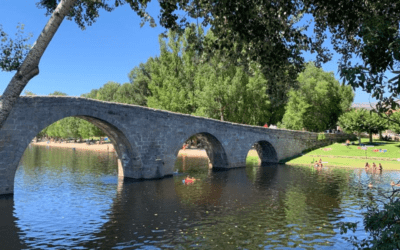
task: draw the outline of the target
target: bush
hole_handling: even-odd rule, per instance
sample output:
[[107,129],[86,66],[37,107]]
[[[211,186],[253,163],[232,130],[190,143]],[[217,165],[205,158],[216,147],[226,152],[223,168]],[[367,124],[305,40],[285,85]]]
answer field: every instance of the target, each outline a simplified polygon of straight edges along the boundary
[[325,140],[326,138],[326,137],[325,133],[319,133],[318,136],[318,140]]

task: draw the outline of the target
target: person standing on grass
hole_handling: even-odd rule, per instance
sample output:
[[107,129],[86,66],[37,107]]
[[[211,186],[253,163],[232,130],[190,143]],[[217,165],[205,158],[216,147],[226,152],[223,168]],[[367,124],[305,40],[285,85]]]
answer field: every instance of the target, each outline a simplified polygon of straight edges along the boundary
[[373,167],[374,172],[375,171],[377,167],[375,163],[373,161],[373,166],[372,164]]
[[382,171],[383,169],[383,168],[382,166],[380,162],[379,165],[379,171]]

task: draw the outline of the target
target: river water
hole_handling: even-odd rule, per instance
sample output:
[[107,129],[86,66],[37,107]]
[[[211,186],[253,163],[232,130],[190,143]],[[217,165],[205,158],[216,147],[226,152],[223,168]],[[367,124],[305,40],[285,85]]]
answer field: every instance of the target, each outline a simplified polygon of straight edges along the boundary
[[[16,172],[14,197],[0,197],[0,249],[193,249],[284,249],[288,248],[309,249],[351,249],[352,245],[344,238],[354,234],[361,239],[367,237],[363,229],[360,201],[366,198],[362,195],[354,195],[350,187],[355,184],[366,185],[371,182],[376,186],[389,189],[391,180],[399,180],[400,173],[395,171],[378,174],[368,174],[363,170],[325,169],[318,171],[310,168],[281,165],[251,166],[215,173],[207,167],[207,160],[178,158],[176,166],[179,171],[199,179],[189,186],[182,183],[186,175],[175,175],[174,177],[148,181],[124,181],[117,178],[117,159],[114,153],[105,153],[33,146],[28,146]],[[336,222],[361,221],[355,233],[340,235]]]

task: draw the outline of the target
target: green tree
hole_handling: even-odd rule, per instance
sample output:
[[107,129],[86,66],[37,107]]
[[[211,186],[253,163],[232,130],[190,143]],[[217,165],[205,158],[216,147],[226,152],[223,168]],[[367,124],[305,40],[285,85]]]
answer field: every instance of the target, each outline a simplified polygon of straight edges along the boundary
[[339,117],[338,122],[339,125],[345,132],[350,133],[357,133],[357,135],[359,139],[359,144],[361,144],[361,138],[360,136],[362,132],[366,131],[365,123],[368,115],[368,111],[364,109],[354,109],[350,111],[343,114]]
[[289,91],[289,98],[284,117],[280,126],[290,129],[298,130],[305,129],[309,131],[318,132],[332,128],[336,125],[339,116],[345,111],[349,109],[354,97],[354,93],[350,87],[343,86],[336,80],[331,72],[325,72],[321,69],[317,68],[313,63],[308,63],[304,72],[300,73],[298,78],[299,84],[299,89]]
[[125,84],[121,87],[117,93],[116,100],[125,103],[125,99],[131,100],[131,103],[143,106],[147,106],[147,98],[152,95],[149,87],[148,87],[152,79],[151,66],[154,63],[159,59],[150,57],[146,63],[141,63],[138,67],[134,67],[128,75],[131,86],[127,85],[129,86],[124,87]]
[[370,111],[365,120],[365,131],[369,133],[369,142],[372,143],[372,134],[380,133],[382,131],[386,129],[388,129],[388,124],[389,124],[388,120],[381,117],[377,114],[374,112]]
[[98,91],[97,89],[93,89],[88,93],[86,94],[82,94],[81,97],[83,97],[93,99],[97,99],[97,95]]
[[116,94],[121,85],[118,83],[110,81],[105,84],[97,91],[97,94],[96,99],[97,99],[105,101],[114,101],[115,99],[114,95]]
[[49,94],[51,97],[51,95],[56,96],[67,96],[67,94],[60,91],[54,91],[54,92]]
[[26,96],[36,96],[36,94],[31,91],[27,90],[25,90],[24,93]]
[[148,107],[163,109],[183,113],[191,113],[195,111],[194,102],[194,91],[192,58],[186,53],[191,53],[189,49],[185,49],[184,43],[188,33],[185,33],[186,36],[180,36],[175,32],[170,31],[168,34],[168,41],[165,41],[161,35],[159,39],[160,47],[160,55],[158,58],[157,63],[153,63],[151,69],[151,81],[148,87],[153,95],[148,97],[147,101]]
[[389,123],[389,129],[396,133],[396,134],[400,134],[400,112],[396,111],[398,112],[393,112],[390,116],[390,118],[392,122]]

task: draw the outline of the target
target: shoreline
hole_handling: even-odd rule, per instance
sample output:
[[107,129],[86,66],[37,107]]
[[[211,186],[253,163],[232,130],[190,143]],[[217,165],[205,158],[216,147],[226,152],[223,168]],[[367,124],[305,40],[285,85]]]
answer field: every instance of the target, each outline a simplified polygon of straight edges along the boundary
[[[74,148],[77,150],[89,150],[93,151],[112,152],[116,152],[114,147],[112,143],[98,144],[88,145],[85,143],[64,143],[66,142],[60,143],[50,142],[48,145],[46,141],[42,142],[31,142],[30,145],[43,146],[55,147],[66,148]],[[205,150],[206,149],[184,149],[186,150],[181,150],[178,152],[178,156],[198,157],[201,158],[208,158],[207,154]],[[248,156],[256,156],[258,157],[257,153],[254,149],[250,149],[249,152]]]

